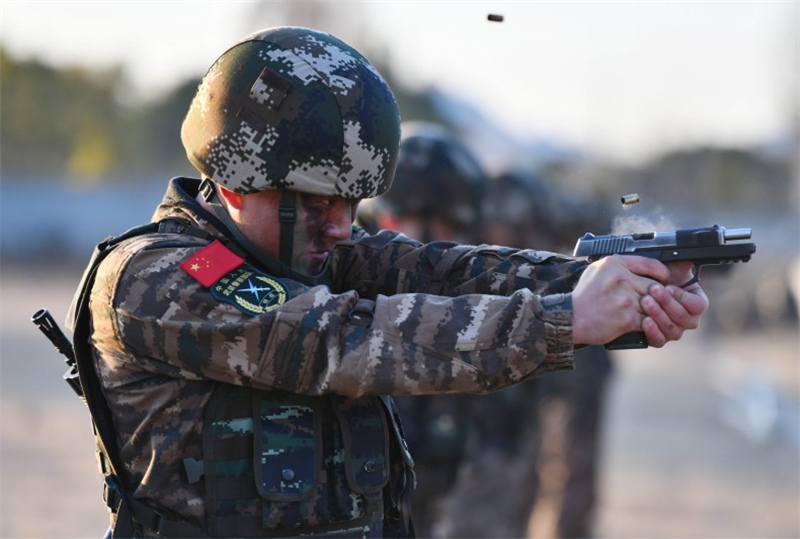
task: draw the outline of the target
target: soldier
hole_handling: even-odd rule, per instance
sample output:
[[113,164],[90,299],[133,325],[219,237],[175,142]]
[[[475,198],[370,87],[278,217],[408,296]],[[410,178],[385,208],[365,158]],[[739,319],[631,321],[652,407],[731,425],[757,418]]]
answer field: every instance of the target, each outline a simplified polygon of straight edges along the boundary
[[[561,372],[484,396],[458,395],[401,397],[394,399],[406,424],[406,438],[416,463],[418,483],[411,501],[416,531],[426,537],[521,537],[527,534],[533,502],[539,508],[533,528],[554,537],[585,537],[590,535],[595,488],[595,474],[601,394],[611,365],[603,347],[587,347],[576,351],[576,371]],[[400,155],[392,189],[385,195],[361,205],[358,220],[371,232],[390,227],[425,241],[452,240],[493,243],[518,247],[540,245],[556,252],[581,235],[592,212],[585,207],[579,216],[567,210],[566,201],[535,175],[523,171],[507,172],[488,180],[474,154],[454,136],[436,124],[416,122],[403,124]],[[540,510],[549,505],[557,516],[550,529]],[[555,465],[567,473],[548,473]],[[556,441],[565,441],[560,447],[553,447]],[[543,435],[549,444],[542,449]]]
[[[360,205],[357,223],[373,234],[382,229],[393,229],[425,242],[448,240],[477,243],[482,226],[482,208],[486,185],[486,176],[478,160],[466,146],[441,126],[426,122],[404,122],[398,162],[392,189],[380,198],[369,199]],[[405,396],[394,399],[404,423],[407,442],[414,458],[417,474],[417,486],[411,499],[415,530],[422,538],[438,535],[443,503],[456,481],[460,466],[475,455],[480,446],[479,425],[474,419],[475,396],[463,394]]]
[[[583,538],[592,536],[597,487],[597,469],[600,452],[600,437],[606,390],[612,369],[609,353],[601,346],[589,346],[575,351],[575,371],[557,373],[531,381],[524,395],[518,392],[517,415],[526,411],[527,427],[520,435],[517,446],[503,461],[515,470],[515,478],[529,495],[510,500],[509,520],[513,522],[513,531],[531,537]],[[601,217],[603,207],[580,203],[580,211],[569,211],[577,208],[575,197],[568,198],[558,190],[548,186],[535,174],[524,171],[507,171],[489,181],[485,213],[488,221],[492,222],[493,241],[514,247],[533,244],[557,252],[572,248],[576,239],[586,231],[602,229],[608,225]],[[505,391],[514,392],[516,387]]]
[[423,244],[388,230],[371,236],[351,226],[360,199],[388,191],[395,171],[401,124],[395,99],[382,77],[362,55],[330,34],[284,26],[251,34],[222,54],[205,75],[183,123],[181,137],[188,156],[204,179],[175,178],[149,224],[100,245],[85,275],[70,317],[83,389],[96,425],[114,536],[408,536],[414,533],[406,512],[406,496],[413,483],[412,466],[389,395],[490,392],[548,372],[571,368],[574,345],[605,343],[625,333],[643,330],[651,345],[659,347],[696,327],[709,302],[699,285],[680,290],[669,283],[688,280],[692,268],[633,256],[610,257],[592,264],[544,252],[441,243]]
[[359,221],[369,233],[374,233],[381,228],[398,230],[425,243],[438,240],[458,241],[464,243],[476,243],[483,232],[482,208],[486,187],[486,176],[478,160],[466,146],[440,125],[420,121],[403,123],[402,136],[399,157],[392,189],[383,196],[366,201],[359,208]]

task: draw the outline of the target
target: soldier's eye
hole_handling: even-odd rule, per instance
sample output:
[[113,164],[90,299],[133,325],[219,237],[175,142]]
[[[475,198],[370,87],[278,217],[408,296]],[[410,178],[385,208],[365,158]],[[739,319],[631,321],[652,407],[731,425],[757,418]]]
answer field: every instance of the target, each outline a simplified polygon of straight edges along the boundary
[[327,197],[316,195],[303,194],[301,197],[302,203],[305,207],[319,211],[324,209],[328,207]]
[[329,210],[332,206],[332,202],[328,199],[321,199],[313,202],[312,206],[319,211],[325,211]]

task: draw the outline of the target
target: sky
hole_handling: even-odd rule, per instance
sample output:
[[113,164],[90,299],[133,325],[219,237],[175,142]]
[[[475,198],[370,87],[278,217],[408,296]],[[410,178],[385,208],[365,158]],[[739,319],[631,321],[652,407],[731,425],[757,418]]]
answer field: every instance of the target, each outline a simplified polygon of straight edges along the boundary
[[[315,18],[293,22],[330,31],[358,48],[364,43],[387,53],[393,73],[417,88],[436,86],[469,101],[514,136],[544,136],[621,162],[643,160],[665,150],[695,145],[746,146],[771,143],[789,134],[797,118],[800,70],[800,1],[587,1],[447,2],[409,1],[321,2],[338,14],[335,30]],[[248,32],[284,22],[277,11],[283,2],[226,1],[72,1],[2,0],[0,7],[0,43],[18,58],[36,57],[54,65],[122,66],[143,95],[156,95],[202,73],[226,47]],[[486,20],[489,13],[504,15],[501,23]]]

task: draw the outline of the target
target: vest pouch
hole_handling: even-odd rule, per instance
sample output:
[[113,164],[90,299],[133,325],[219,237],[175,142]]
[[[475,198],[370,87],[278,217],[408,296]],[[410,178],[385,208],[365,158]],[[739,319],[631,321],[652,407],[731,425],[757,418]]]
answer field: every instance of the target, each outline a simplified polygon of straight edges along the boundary
[[383,528],[383,490],[389,479],[389,440],[387,419],[380,399],[370,397],[351,399],[335,396],[312,397],[277,391],[264,392],[220,384],[206,409],[203,456],[207,498],[209,533],[214,536],[275,537],[309,534],[333,537],[342,536],[381,537]]
[[351,398],[331,397],[338,401],[334,409],[339,419],[343,438],[347,481],[351,489],[357,493],[367,495],[379,493],[389,480],[389,429],[379,398]]
[[253,463],[253,446],[255,424],[251,389],[226,384],[218,384],[204,412],[203,445],[203,462],[206,497],[208,533],[212,536],[258,537],[263,534],[261,511],[262,502],[257,489]]
[[257,491],[263,500],[262,515],[264,530],[294,530],[298,533],[333,534],[346,530],[351,534],[362,535],[364,529],[379,530],[383,515],[381,491],[388,481],[388,432],[380,404],[374,399],[347,399],[335,396],[313,397],[281,392],[255,392],[253,398],[254,424],[254,467]]
[[256,484],[259,495],[267,500],[279,502],[296,502],[310,497],[317,484],[321,466],[321,414],[318,408],[320,400],[289,393],[273,392],[267,394],[254,393],[255,429],[254,448]]

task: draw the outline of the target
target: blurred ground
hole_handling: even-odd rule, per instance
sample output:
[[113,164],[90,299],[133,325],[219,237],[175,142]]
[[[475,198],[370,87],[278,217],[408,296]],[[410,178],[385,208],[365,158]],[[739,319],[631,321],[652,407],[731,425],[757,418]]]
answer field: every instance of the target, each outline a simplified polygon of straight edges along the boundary
[[797,329],[714,338],[693,334],[663,349],[619,352],[616,356],[617,374],[612,386],[603,459],[598,534],[602,537],[800,537],[798,486],[800,482],[798,443],[798,336]]
[[[800,343],[796,324],[753,333],[741,332],[723,337],[696,333],[662,350],[618,352],[606,427],[597,537],[800,537],[800,459],[798,451],[798,412]],[[42,307],[48,307],[61,324],[82,269],[33,269],[4,266],[0,269],[1,288],[0,339],[2,442],[0,477],[0,537],[86,537],[103,535],[108,524],[99,475],[96,469],[88,413],[61,378],[65,368],[61,357],[29,321],[32,313]]]
[[78,268],[52,269],[10,268],[4,265],[0,270],[1,290],[0,342],[2,435],[0,479],[0,537],[101,537],[109,524],[102,497],[102,480],[95,463],[93,438],[87,409],[60,377],[67,370],[63,358],[30,321],[31,316],[38,308],[47,307],[62,327],[71,298],[81,273]]

